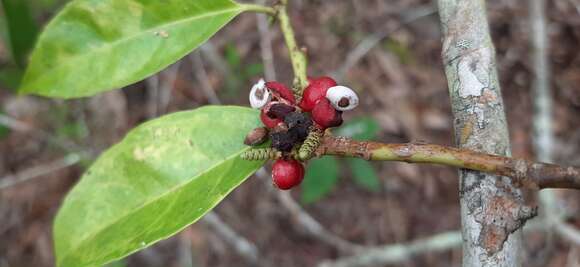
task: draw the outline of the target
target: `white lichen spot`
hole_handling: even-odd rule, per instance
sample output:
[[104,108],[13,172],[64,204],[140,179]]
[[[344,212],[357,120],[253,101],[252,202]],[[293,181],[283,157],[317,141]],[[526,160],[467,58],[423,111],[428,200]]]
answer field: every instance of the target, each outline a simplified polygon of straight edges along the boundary
[[489,87],[490,68],[493,56],[492,51],[486,47],[481,47],[467,54],[459,61],[457,66],[458,70],[458,77],[459,85],[458,92],[461,98],[476,97],[481,96],[484,90]]
[[480,81],[476,75],[473,71],[469,60],[461,60],[458,64],[458,77],[460,84],[459,89],[458,87],[458,92],[461,98],[473,97],[477,97],[481,95],[482,91],[486,86],[482,83]]

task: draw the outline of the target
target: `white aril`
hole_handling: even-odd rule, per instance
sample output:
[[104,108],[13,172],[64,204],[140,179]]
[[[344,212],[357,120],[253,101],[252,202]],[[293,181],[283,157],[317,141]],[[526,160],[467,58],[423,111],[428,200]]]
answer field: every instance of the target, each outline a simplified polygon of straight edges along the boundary
[[259,109],[263,107],[271,100],[272,96],[269,90],[266,88],[264,79],[260,79],[251,89],[249,96],[249,101],[252,108],[254,108]]
[[347,87],[343,86],[335,86],[327,89],[326,97],[330,102],[334,108],[340,111],[346,111],[351,110],[357,107],[359,102],[357,94],[351,89]]

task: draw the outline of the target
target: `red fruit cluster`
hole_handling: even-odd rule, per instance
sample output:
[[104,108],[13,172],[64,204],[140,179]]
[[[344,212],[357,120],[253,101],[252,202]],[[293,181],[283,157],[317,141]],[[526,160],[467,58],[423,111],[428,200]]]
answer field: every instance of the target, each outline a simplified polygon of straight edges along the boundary
[[279,189],[287,190],[301,183],[304,177],[304,167],[301,162],[290,158],[289,154],[296,145],[304,142],[311,130],[313,125],[322,130],[342,125],[342,111],[354,108],[358,102],[356,95],[351,89],[337,85],[336,81],[328,77],[320,77],[316,78],[309,78],[309,84],[304,90],[302,100],[298,104],[292,91],[282,83],[276,82],[266,82],[262,80],[253,87],[250,96],[250,102],[253,107],[261,109],[260,119],[266,127],[258,129],[251,133],[245,142],[247,144],[261,144],[264,140],[267,133],[272,143],[272,147],[283,153],[283,159],[277,159],[273,166],[272,175],[273,182]]
[[304,177],[305,170],[303,165],[299,161],[291,159],[287,160],[281,159],[277,159],[274,164],[272,171],[272,176],[273,182],[279,189],[286,190],[290,189],[295,186],[299,185],[302,181]]
[[342,125],[342,112],[334,108],[326,97],[328,89],[337,85],[336,81],[329,77],[320,77],[318,78],[309,78],[309,84],[305,89],[303,93],[303,97],[299,105],[302,110],[307,112],[311,112],[313,120],[319,128],[323,130],[327,128],[336,127]]

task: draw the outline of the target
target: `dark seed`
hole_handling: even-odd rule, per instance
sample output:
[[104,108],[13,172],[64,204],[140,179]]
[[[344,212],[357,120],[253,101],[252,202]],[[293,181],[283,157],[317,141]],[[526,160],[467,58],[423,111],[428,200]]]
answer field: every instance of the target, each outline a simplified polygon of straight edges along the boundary
[[281,104],[275,104],[270,107],[267,113],[268,116],[272,118],[284,119],[286,115],[287,115],[295,110],[295,107],[289,105],[283,104],[279,103]]
[[339,100],[338,105],[340,107],[348,107],[350,104],[350,102],[348,98],[344,97]]

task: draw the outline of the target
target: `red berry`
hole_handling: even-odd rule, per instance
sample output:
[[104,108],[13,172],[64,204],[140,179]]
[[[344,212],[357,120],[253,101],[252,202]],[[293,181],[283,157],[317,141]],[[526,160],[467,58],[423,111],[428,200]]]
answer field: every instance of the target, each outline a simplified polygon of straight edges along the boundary
[[291,159],[289,160],[279,159],[274,162],[272,173],[272,178],[274,183],[279,189],[286,190],[298,185],[303,181],[305,171],[304,167],[299,161]]
[[337,85],[336,81],[329,77],[323,76],[324,77],[313,78],[309,78],[309,85],[305,89],[303,93],[303,97],[299,105],[302,110],[308,112],[313,111],[314,107],[320,100],[325,98],[327,90],[332,87]]
[[262,109],[261,111],[260,118],[263,123],[267,128],[271,129],[275,128],[278,124],[282,123],[284,121],[281,119],[273,118],[269,116],[268,115],[266,109]]
[[342,124],[342,112],[338,111],[333,107],[328,99],[324,98],[317,103],[312,111],[312,118],[315,123],[320,127],[318,128],[324,129],[332,127],[336,127]]
[[295,104],[296,101],[293,92],[283,84],[278,82],[272,81],[270,82],[266,82],[265,85],[276,97],[281,98],[287,101],[291,104]]
[[295,110],[295,107],[282,103],[278,101],[270,101],[267,105],[262,108],[260,116],[262,122],[267,128],[272,129],[279,125],[279,124],[284,122],[284,117]]

